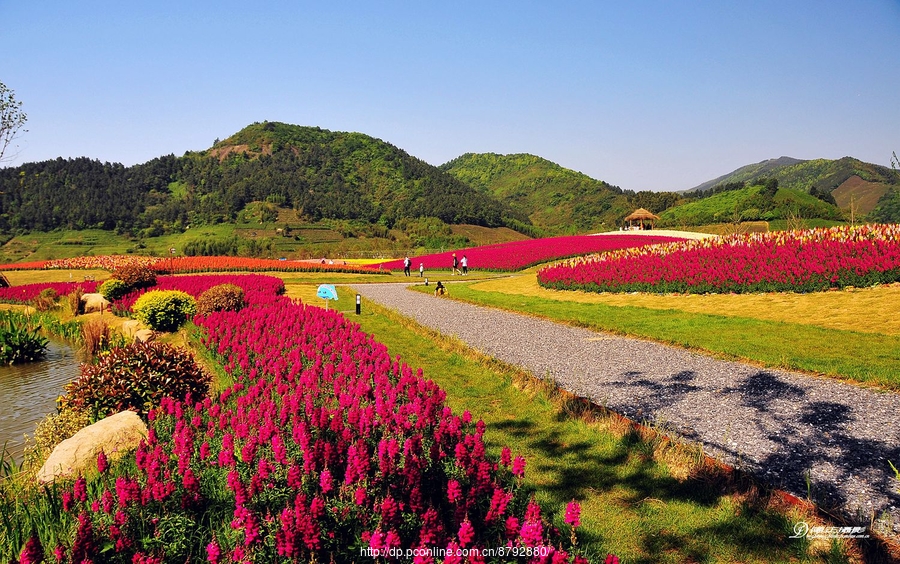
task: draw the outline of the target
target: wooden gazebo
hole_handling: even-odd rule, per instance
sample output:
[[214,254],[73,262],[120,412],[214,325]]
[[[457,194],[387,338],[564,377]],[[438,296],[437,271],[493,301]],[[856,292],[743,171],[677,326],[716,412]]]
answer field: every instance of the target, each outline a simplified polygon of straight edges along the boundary
[[634,224],[639,221],[640,230],[647,229],[645,222],[649,222],[651,230],[654,227],[655,221],[660,219],[658,216],[643,208],[639,208],[626,217],[625,220],[628,224],[628,229],[634,229]]

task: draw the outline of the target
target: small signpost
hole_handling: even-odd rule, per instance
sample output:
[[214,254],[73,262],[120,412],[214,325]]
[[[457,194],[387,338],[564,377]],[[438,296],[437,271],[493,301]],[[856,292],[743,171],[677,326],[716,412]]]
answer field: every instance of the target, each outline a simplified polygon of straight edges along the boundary
[[335,286],[327,284],[323,284],[318,287],[317,292],[317,296],[325,300],[325,309],[328,310],[328,304],[329,300],[338,300],[338,295]]

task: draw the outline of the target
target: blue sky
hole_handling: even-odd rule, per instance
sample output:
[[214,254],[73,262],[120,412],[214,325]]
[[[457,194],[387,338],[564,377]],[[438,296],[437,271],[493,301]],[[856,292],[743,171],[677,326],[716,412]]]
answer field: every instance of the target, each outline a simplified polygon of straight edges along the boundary
[[27,133],[21,134],[11,165],[53,158],[82,156],[130,165],[165,154],[204,149],[253,122],[267,120],[364,133],[385,140],[436,166],[467,152],[532,153],[630,190],[682,190],[744,165],[784,155],[803,159],[852,157],[889,166],[892,151],[900,151],[900,1],[612,1],[303,2],[183,2],[22,1],[0,0],[0,80],[15,92],[28,116]]

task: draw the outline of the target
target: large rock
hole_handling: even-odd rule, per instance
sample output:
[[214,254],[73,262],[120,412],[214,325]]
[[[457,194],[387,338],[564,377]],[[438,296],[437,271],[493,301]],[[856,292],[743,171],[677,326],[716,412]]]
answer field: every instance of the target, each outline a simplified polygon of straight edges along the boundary
[[81,300],[84,305],[84,313],[99,312],[108,311],[110,307],[110,303],[101,293],[87,293],[82,296]]
[[146,342],[155,340],[157,335],[155,331],[148,329],[140,329],[134,333],[134,341]]
[[136,333],[144,327],[139,320],[131,319],[124,322],[121,327],[121,331],[124,336],[129,339],[133,339]]
[[73,477],[79,475],[96,464],[97,455],[102,450],[109,459],[113,460],[136,448],[142,439],[147,437],[148,428],[135,412],[123,411],[99,421],[80,430],[73,436],[57,445],[35,476],[40,483],[48,483],[60,478]]

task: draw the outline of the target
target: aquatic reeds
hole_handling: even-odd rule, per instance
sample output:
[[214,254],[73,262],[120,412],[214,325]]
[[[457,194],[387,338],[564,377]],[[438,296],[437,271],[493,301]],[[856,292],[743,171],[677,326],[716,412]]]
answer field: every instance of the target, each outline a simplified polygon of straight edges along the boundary
[[49,340],[40,333],[41,325],[35,322],[31,316],[15,311],[0,311],[0,363],[9,364],[32,361],[41,358],[45,353]]

